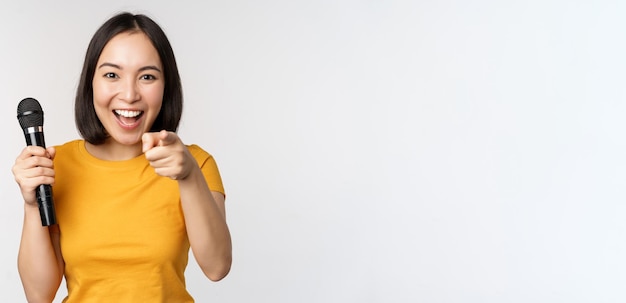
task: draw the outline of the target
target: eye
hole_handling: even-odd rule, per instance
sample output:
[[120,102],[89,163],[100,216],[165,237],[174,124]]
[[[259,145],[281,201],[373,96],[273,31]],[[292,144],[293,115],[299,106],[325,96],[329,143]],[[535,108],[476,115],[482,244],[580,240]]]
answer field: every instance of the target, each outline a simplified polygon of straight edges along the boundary
[[117,74],[116,74],[112,72],[108,72],[110,73],[105,73],[104,76],[105,78],[109,78],[113,79],[118,78]]
[[144,75],[139,78],[142,80],[155,80],[157,79],[154,75],[148,74]]

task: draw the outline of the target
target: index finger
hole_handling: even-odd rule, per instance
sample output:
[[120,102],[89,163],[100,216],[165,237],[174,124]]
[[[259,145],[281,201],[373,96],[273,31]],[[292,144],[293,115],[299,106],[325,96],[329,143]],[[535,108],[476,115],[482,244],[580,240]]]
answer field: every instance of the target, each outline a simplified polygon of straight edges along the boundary
[[165,146],[170,145],[177,142],[177,135],[173,132],[169,132],[165,130],[162,130],[159,134],[159,146]]
[[28,158],[32,156],[35,156],[50,157],[48,151],[44,148],[40,146],[33,145],[29,145],[24,148],[18,157],[23,159]]

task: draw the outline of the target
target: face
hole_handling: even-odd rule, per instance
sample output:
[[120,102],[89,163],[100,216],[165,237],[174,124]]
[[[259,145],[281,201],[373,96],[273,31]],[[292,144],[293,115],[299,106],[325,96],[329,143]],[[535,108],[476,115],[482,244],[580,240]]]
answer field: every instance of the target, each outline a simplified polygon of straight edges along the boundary
[[98,60],[93,80],[93,97],[96,114],[110,136],[104,144],[141,145],[141,135],[148,131],[155,120],[161,108],[164,89],[164,78],[163,69],[159,55],[149,39],[144,33],[138,32],[131,33],[121,33],[111,39],[105,46]]

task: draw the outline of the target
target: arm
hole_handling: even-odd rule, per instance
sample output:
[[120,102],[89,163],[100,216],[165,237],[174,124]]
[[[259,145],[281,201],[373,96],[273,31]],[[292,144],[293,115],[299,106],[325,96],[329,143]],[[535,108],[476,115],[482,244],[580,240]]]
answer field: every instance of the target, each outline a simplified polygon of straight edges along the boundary
[[40,147],[32,146],[25,148],[16,160],[12,170],[16,181],[20,187],[24,200],[24,221],[18,257],[18,269],[28,302],[51,302],[55,296],[62,279],[64,265],[60,250],[58,226],[46,227],[42,226],[35,194],[35,188],[40,184],[52,184],[54,180],[54,171],[52,167],[52,159],[55,153],[54,148],[45,149]]
[[144,154],[157,174],[177,180],[179,185],[182,208],[190,244],[194,256],[205,275],[213,281],[219,281],[228,274],[232,260],[232,247],[230,234],[225,218],[225,208],[224,197],[221,193],[210,190],[198,164],[188,150],[175,133],[162,131],[158,133],[147,133],[142,137]]
[[[218,192],[211,192],[198,165],[186,178],[178,181],[180,190],[182,207],[184,213],[187,232],[194,257],[206,276],[213,281],[219,281],[229,273],[232,260],[232,248],[230,235],[225,218],[225,196]],[[191,161],[195,161],[191,155]]]
[[18,268],[25,293],[28,302],[51,302],[54,298],[62,280],[64,266],[60,251],[58,225],[47,227],[41,225],[38,207],[26,204],[25,207],[24,223],[18,257]]

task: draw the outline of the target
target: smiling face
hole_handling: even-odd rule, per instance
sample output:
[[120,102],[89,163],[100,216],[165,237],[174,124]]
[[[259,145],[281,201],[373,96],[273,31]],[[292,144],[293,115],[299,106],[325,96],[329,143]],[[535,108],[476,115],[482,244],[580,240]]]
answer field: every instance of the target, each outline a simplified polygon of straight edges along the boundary
[[158,53],[147,36],[141,32],[124,32],[113,37],[105,46],[98,60],[93,80],[93,101],[96,114],[109,135],[104,145],[115,146],[141,146],[141,137],[143,133],[149,131],[161,108],[164,90],[164,80],[163,67]]

